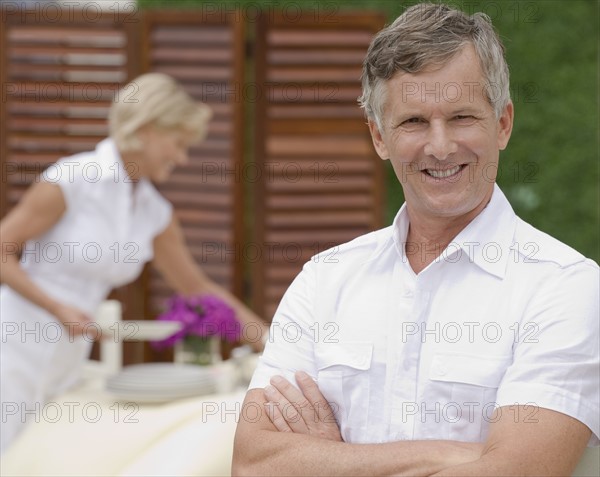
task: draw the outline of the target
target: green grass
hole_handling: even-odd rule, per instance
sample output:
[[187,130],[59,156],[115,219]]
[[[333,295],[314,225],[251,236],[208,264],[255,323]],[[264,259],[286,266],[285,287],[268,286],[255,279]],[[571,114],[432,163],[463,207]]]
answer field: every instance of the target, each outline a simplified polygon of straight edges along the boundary
[[[509,147],[502,153],[499,182],[518,214],[525,220],[573,247],[596,262],[600,261],[599,232],[600,208],[599,178],[599,112],[598,105],[599,29],[599,3],[594,0],[555,0],[523,1],[509,0],[505,1],[455,1],[449,2],[470,12],[482,11],[490,15],[505,44],[511,73],[511,89],[515,106],[515,124]],[[308,8],[316,6],[328,14],[347,9],[376,9],[384,12],[390,22],[408,6],[417,2],[378,0],[332,0],[316,1],[238,0],[234,2],[209,2],[244,8],[259,5],[294,5]],[[392,171],[388,166],[386,218],[389,223],[402,201],[402,192]],[[166,6],[166,1],[140,0],[142,6]],[[181,0],[177,4],[188,7],[204,3],[197,0]],[[170,1],[167,5],[172,8],[177,2]]]

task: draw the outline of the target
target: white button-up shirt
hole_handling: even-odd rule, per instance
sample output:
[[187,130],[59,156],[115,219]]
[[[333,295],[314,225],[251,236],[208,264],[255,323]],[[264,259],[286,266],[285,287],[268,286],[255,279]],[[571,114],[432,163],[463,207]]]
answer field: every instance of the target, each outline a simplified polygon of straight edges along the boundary
[[22,266],[31,279],[48,294],[60,301],[77,307],[91,314],[112,289],[134,281],[142,271],[145,264],[153,258],[153,242],[156,236],[164,230],[171,220],[173,207],[156,189],[148,179],[140,178],[135,188],[113,140],[109,137],[97,144],[96,149],[64,158],[47,168],[42,175],[43,181],[60,186],[66,205],[66,211],[52,228],[40,237],[27,242],[22,254]]
[[[535,422],[538,406],[564,413],[581,421],[594,432],[589,444],[597,444],[600,432],[599,353],[599,265],[519,219],[497,185],[489,204],[426,269],[416,275],[408,263],[405,250],[408,228],[406,206],[401,208],[392,226],[360,237],[316,256],[306,264],[287,291],[275,315],[266,348],[249,388],[265,387],[273,375],[282,374],[294,383],[293,373],[301,369],[314,377],[327,400],[332,404],[345,442],[372,443],[411,439],[447,439],[476,442],[485,440],[495,408],[517,404],[528,405],[515,419]],[[506,407],[500,412],[515,412]]]

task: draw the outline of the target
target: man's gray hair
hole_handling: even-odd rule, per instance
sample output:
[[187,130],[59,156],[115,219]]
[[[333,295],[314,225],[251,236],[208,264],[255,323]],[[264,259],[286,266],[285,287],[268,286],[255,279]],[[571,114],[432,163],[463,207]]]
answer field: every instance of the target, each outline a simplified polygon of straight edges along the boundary
[[363,64],[362,78],[362,94],[358,99],[359,103],[364,109],[368,119],[375,122],[381,132],[383,111],[386,94],[386,84],[397,72],[418,73],[429,67],[442,67],[468,44],[472,44],[479,59],[486,84],[481,85],[498,118],[510,100],[509,79],[509,72],[504,56],[504,47],[492,25],[489,17],[482,13],[476,13],[470,16],[443,4],[423,3],[410,7],[390,25],[379,32],[372,41]]

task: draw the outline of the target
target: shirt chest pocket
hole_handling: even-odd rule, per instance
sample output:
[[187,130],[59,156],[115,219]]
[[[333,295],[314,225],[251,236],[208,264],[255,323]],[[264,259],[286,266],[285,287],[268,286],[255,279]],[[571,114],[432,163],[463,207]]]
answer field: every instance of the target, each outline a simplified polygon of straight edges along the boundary
[[442,428],[445,428],[448,439],[476,442],[486,438],[489,425],[494,419],[495,400],[498,388],[507,368],[513,359],[509,356],[491,357],[475,355],[443,353],[436,353],[433,358],[429,372],[430,389],[427,397],[440,403],[436,413]]
[[370,373],[373,349],[372,343],[358,342],[348,342],[344,343],[328,343],[315,347],[315,359],[317,366],[317,377],[319,388],[332,407],[344,441],[357,443],[365,440],[370,396]]

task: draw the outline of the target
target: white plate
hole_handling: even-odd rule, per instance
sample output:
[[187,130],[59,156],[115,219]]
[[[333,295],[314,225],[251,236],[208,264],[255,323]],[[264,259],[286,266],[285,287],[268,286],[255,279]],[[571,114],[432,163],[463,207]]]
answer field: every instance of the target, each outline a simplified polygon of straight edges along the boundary
[[211,378],[209,379],[204,379],[200,381],[188,382],[179,382],[175,381],[171,382],[157,381],[137,381],[115,380],[110,381],[110,387],[114,389],[118,389],[153,390],[159,390],[176,388],[179,389],[193,389],[213,383],[215,380]]
[[103,336],[118,341],[153,341],[166,339],[174,334],[181,329],[182,324],[178,322],[166,321],[142,320],[126,320],[109,323],[105,323],[98,322]]
[[127,392],[121,391],[115,392],[109,390],[115,399],[124,402],[134,402],[142,404],[152,404],[165,403],[179,399],[190,398],[216,393],[216,388],[214,385],[213,387],[204,389],[203,392],[186,393],[176,392],[160,394],[140,392]]
[[166,402],[170,400],[215,393],[217,385],[217,370],[210,367],[204,367],[192,365],[169,363],[145,363],[125,367],[120,373],[109,378],[106,383],[106,389],[114,395],[117,399],[141,402]]

